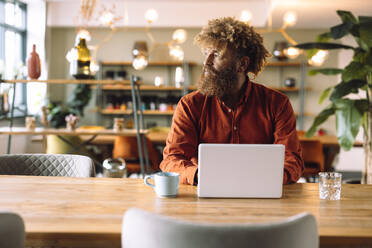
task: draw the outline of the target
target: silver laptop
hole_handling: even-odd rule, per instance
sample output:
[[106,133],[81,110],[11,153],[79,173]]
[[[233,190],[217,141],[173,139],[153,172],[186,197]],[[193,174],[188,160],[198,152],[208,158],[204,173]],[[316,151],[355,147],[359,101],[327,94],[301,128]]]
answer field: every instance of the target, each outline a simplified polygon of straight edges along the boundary
[[284,155],[285,149],[284,145],[274,144],[200,144],[198,155],[198,197],[204,197],[227,198],[280,198],[282,195],[282,190],[284,163]]

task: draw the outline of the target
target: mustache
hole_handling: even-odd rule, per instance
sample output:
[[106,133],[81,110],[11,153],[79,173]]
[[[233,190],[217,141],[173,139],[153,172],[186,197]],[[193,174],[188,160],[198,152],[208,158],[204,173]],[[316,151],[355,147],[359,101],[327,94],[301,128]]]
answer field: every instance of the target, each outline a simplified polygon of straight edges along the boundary
[[203,73],[207,71],[209,72],[207,73],[211,73],[215,75],[219,74],[219,71],[218,71],[214,68],[212,66],[206,65],[203,67]]

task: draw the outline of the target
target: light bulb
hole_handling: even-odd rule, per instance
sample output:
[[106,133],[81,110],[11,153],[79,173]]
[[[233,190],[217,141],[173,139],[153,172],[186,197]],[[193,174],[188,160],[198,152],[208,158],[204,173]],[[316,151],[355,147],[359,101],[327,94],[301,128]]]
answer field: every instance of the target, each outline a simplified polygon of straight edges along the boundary
[[324,62],[328,56],[328,51],[324,50],[319,50],[317,53],[308,60],[308,63],[313,66],[321,66]]
[[110,11],[104,11],[101,16],[100,19],[101,23],[104,25],[112,25],[113,23],[114,18],[114,14]]
[[181,47],[177,45],[175,46],[171,46],[169,52],[170,55],[174,57],[178,60],[183,60],[184,56],[184,53]]
[[284,48],[284,52],[287,57],[291,59],[294,59],[298,57],[300,53],[300,49],[293,47],[289,47],[285,49]]
[[144,56],[138,56],[135,58],[134,59],[132,63],[133,68],[137,70],[143,70],[148,64],[147,58]]
[[178,67],[180,66],[176,67],[175,74],[175,84],[176,88],[181,88],[181,85],[184,81],[183,71],[182,67]]
[[252,17],[252,13],[248,10],[242,10],[241,13],[240,17],[240,21],[247,23],[249,23],[251,21]]
[[66,59],[71,63],[73,61],[78,59],[78,52],[76,48],[72,48],[66,55]]
[[145,14],[145,19],[146,19],[148,23],[151,23],[155,22],[158,18],[158,14],[156,10],[154,9],[150,9],[146,11]]
[[135,56],[135,57],[139,55],[139,50],[137,49],[133,49],[132,52],[133,56]]
[[90,70],[94,75],[98,70],[99,72],[99,67],[98,63],[94,60],[91,60],[90,65]]
[[295,12],[291,11],[289,11],[285,13],[283,19],[285,25],[287,26],[291,26],[295,25],[297,20],[297,16]]
[[76,41],[79,41],[81,37],[82,38],[85,39],[87,42],[91,40],[91,36],[89,31],[85,29],[80,29],[77,34],[76,37]]
[[154,82],[155,86],[159,87],[163,85],[164,83],[163,78],[159,76],[156,76]]
[[187,34],[185,30],[183,29],[179,29],[175,30],[172,36],[172,39],[176,41],[176,42],[180,44],[185,42],[187,37]]

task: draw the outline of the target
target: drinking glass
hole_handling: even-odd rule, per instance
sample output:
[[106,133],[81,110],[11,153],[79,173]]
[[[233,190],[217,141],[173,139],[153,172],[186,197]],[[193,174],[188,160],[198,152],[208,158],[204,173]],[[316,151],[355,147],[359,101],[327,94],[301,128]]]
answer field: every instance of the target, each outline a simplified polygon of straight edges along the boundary
[[341,185],[342,175],[341,173],[333,172],[320,172],[319,175],[319,197],[320,199],[331,200],[340,200],[341,192]]

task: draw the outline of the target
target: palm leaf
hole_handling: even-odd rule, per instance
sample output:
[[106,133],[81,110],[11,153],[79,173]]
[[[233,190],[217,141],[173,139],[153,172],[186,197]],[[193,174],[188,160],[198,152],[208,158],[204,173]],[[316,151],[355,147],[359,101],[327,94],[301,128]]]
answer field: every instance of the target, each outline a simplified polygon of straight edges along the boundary
[[354,49],[354,47],[346,45],[335,43],[316,42],[311,42],[307,43],[304,43],[293,46],[295,47],[306,50],[311,49],[320,49],[324,50],[341,49]]

